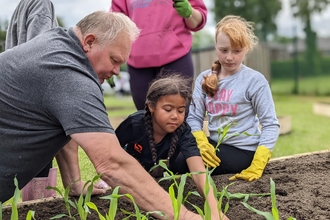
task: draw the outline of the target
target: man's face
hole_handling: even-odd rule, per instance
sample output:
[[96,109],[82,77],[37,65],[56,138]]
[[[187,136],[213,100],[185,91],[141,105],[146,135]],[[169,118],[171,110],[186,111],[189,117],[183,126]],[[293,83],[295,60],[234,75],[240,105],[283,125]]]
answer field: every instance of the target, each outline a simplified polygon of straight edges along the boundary
[[84,41],[84,48],[86,55],[91,63],[99,79],[101,84],[103,83],[105,79],[111,78],[114,75],[118,75],[120,72],[120,68],[122,64],[126,62],[129,56],[132,44],[132,41],[126,36],[119,34],[115,40],[109,45],[101,46],[96,39],[94,35],[89,35],[85,36]]

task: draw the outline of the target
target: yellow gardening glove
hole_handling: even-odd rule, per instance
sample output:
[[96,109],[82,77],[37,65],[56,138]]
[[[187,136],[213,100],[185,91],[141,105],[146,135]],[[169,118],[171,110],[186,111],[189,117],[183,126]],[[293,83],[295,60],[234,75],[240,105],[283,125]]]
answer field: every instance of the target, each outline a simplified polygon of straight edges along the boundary
[[266,165],[268,162],[271,156],[271,152],[267,147],[263,146],[258,146],[251,164],[248,168],[244,170],[240,173],[233,176],[229,178],[229,180],[242,179],[246,180],[251,182],[251,181],[259,179],[262,175]]
[[200,151],[201,156],[206,167],[207,166],[212,167],[216,167],[220,165],[220,160],[217,156],[215,150],[215,149],[212,144],[209,143],[207,138],[204,132],[200,130],[198,131],[192,132],[192,133],[196,139],[197,145]]

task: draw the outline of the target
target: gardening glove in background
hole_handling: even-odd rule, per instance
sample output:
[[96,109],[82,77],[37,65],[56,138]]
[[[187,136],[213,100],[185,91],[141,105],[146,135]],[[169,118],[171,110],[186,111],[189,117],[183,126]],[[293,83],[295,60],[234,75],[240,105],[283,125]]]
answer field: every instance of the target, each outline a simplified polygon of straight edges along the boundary
[[219,166],[221,161],[220,160],[217,156],[216,153],[216,151],[212,144],[209,143],[207,138],[204,132],[200,130],[198,131],[196,131],[192,132],[192,133],[196,139],[197,145],[200,151],[201,156],[205,165],[209,167],[215,167]]
[[179,15],[184,18],[189,18],[192,14],[192,7],[188,0],[173,0],[173,6],[176,10]]
[[248,168],[244,170],[240,173],[233,176],[229,178],[229,180],[242,179],[246,180],[251,182],[251,181],[259,179],[262,175],[266,165],[268,162],[270,158],[272,153],[271,152],[267,147],[260,145],[262,146],[258,146],[251,164]]
[[110,77],[112,78],[106,79],[106,80],[112,89],[113,88],[115,87],[114,76]]

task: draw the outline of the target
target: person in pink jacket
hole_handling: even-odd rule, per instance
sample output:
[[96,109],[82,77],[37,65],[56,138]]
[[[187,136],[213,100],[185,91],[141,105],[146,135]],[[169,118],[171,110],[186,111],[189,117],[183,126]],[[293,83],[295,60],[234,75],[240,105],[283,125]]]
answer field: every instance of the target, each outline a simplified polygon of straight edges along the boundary
[[194,72],[191,52],[192,40],[192,36],[191,31],[195,32],[201,29],[205,26],[207,18],[207,8],[202,0],[138,0],[134,1],[130,0],[113,0],[109,11],[121,12],[128,16],[134,22],[141,31],[140,37],[134,43],[127,63],[128,71],[130,75],[130,87],[133,100],[138,111],[145,108],[145,99],[150,82],[157,76],[162,68],[176,72],[181,72],[183,76],[193,78]]

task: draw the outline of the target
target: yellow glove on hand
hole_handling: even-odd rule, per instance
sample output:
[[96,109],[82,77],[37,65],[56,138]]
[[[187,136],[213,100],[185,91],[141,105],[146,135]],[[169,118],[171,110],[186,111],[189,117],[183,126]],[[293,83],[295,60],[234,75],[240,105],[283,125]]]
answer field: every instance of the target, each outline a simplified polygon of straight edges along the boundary
[[233,176],[229,178],[229,180],[242,179],[246,180],[251,182],[251,181],[259,179],[262,175],[266,165],[268,162],[272,154],[270,150],[264,146],[258,146],[253,159],[250,166],[246,169],[244,170],[240,173]]
[[216,167],[220,165],[220,160],[217,156],[215,150],[215,149],[212,144],[209,143],[207,138],[204,132],[200,130],[198,131],[192,132],[192,133],[196,139],[197,145],[200,151],[201,156],[206,167],[207,166],[212,167]]

